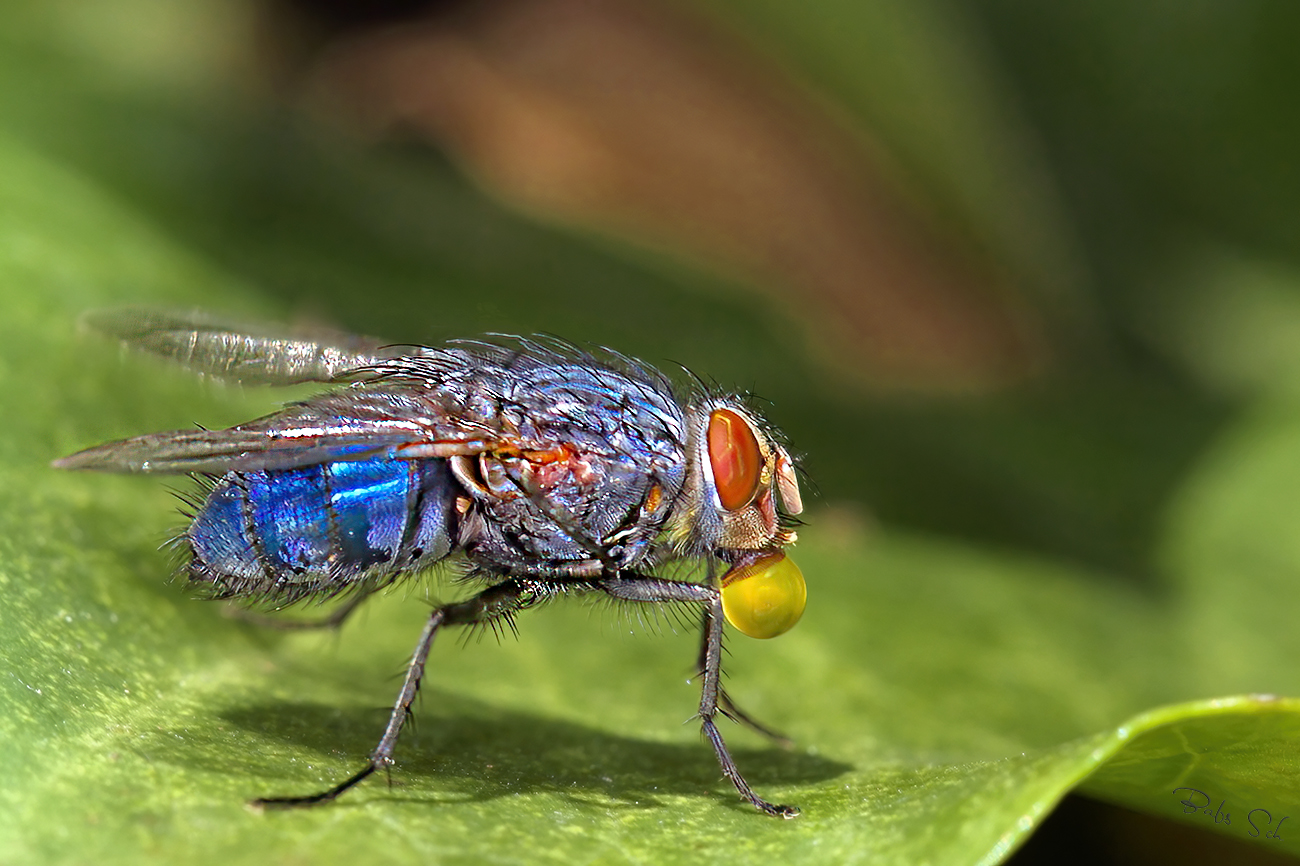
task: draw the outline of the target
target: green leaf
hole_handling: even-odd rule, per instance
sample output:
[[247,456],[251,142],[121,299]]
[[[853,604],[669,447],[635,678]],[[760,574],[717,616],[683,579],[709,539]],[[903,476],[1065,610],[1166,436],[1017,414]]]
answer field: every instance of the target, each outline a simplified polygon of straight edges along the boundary
[[[550,861],[672,859],[687,849],[708,860],[992,862],[1008,852],[1075,786],[1134,807],[1214,826],[1204,815],[1183,816],[1179,788],[1195,788],[1229,804],[1234,823],[1218,829],[1247,838],[1246,810],[1262,807],[1280,819],[1293,802],[1300,701],[1246,698],[1148,708],[1202,692],[1202,684],[1300,690],[1284,658],[1253,642],[1252,677],[1231,666],[1207,675],[1205,666],[1256,627],[1234,606],[1205,604],[1188,613],[1168,599],[1063,565],[897,531],[873,531],[848,511],[814,513],[797,553],[813,592],[805,622],[778,642],[731,641],[730,691],[757,715],[791,733],[801,746],[786,752],[732,727],[737,759],[758,791],[805,809],[792,823],[765,819],[737,801],[689,719],[697,694],[686,682],[696,638],[676,619],[647,624],[579,604],[558,605],[521,618],[519,639],[436,645],[418,729],[403,739],[391,789],[374,780],[327,809],[254,814],[242,806],[247,797],[317,791],[357,768],[381,730],[400,666],[418,631],[427,597],[455,591],[445,580],[414,581],[376,602],[338,635],[268,635],[166,584],[167,556],[155,549],[173,520],[166,493],[155,480],[56,473],[48,460],[106,437],[200,421],[223,424],[266,410],[273,395],[197,384],[74,331],[75,316],[86,307],[141,300],[250,308],[251,298],[88,182],[6,141],[0,147],[0,278],[7,313],[0,325],[0,368],[8,417],[0,473],[0,586],[3,590],[3,854],[9,860],[125,862],[337,861],[381,852],[390,863],[450,859]],[[1215,551],[1237,542],[1254,485],[1280,483],[1277,463],[1300,467],[1300,451],[1272,429],[1239,442],[1238,474],[1210,466],[1171,539],[1195,538]],[[1296,593],[1276,586],[1267,613],[1280,618],[1296,608]],[[1197,567],[1213,569],[1215,557],[1195,550]],[[1300,852],[1286,834],[1271,846]],[[1279,537],[1276,515],[1260,543]]]

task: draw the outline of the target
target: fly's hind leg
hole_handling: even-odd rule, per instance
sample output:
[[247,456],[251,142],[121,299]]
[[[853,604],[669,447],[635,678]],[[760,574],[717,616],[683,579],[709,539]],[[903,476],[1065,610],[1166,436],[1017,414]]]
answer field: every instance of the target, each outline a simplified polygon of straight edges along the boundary
[[721,687],[721,665],[723,626],[723,614],[720,590],[715,586],[625,574],[621,576],[604,580],[599,585],[606,593],[620,600],[649,603],[690,602],[701,604],[704,610],[703,643],[700,662],[702,690],[699,712],[704,735],[712,745],[723,774],[734,786],[742,798],[764,813],[775,817],[792,818],[799,814],[798,807],[770,803],[756,794],[741,775],[716,725],[715,717],[720,712],[748,724],[763,733],[782,739],[735,708]]
[[375,591],[371,590],[356,593],[336,609],[326,616],[312,619],[286,619],[233,605],[226,606],[224,612],[228,617],[260,627],[285,631],[292,631],[339,628]]
[[409,716],[424,673],[426,662],[435,636],[441,627],[453,625],[472,625],[510,616],[514,612],[541,600],[549,592],[544,586],[532,581],[511,579],[491,587],[469,600],[438,607],[431,613],[410,660],[401,690],[393,707],[387,727],[364,768],[339,784],[327,790],[308,796],[264,798],[255,799],[250,804],[255,807],[285,808],[309,806],[333,800],[371,775],[377,770],[393,765],[392,755],[402,728]]

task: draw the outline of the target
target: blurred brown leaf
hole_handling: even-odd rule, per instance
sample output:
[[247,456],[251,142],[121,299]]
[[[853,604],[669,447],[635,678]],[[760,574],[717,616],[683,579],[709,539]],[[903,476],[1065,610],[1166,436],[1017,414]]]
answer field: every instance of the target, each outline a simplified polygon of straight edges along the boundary
[[370,134],[407,130],[445,149],[494,194],[535,214],[675,252],[763,288],[807,331],[817,352],[847,378],[877,387],[943,390],[981,389],[1017,380],[1036,368],[1044,355],[1037,320],[1001,283],[990,265],[962,249],[901,192],[877,146],[837,123],[828,107],[728,34],[675,6],[627,0],[502,0],[444,8],[396,25],[353,27],[334,37],[307,67],[305,86],[317,105],[330,105]]

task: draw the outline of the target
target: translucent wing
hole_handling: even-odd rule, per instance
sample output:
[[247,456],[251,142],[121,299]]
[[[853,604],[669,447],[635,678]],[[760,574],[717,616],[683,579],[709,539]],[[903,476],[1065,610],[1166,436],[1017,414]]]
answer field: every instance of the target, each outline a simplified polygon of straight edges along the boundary
[[307,382],[347,381],[353,372],[392,358],[421,353],[419,349],[386,346],[376,339],[339,333],[276,334],[242,326],[235,327],[200,313],[179,313],[143,308],[122,308],[90,312],[82,319],[86,325],[136,348],[168,359],[196,372],[243,383],[285,385]]
[[91,314],[86,323],[133,346],[170,359],[198,372],[242,381],[284,384],[313,381],[352,382],[348,386],[290,406],[278,413],[225,430],[185,430],[148,434],[98,446],[56,461],[56,468],[133,473],[213,473],[284,469],[327,462],[387,456],[397,459],[435,459],[493,452],[555,463],[576,449],[598,454],[670,459],[682,450],[681,412],[666,384],[646,369],[629,362],[626,370],[614,369],[572,347],[543,345],[529,340],[504,338],[502,343],[465,342],[442,348],[384,348],[375,341],[341,336],[326,341],[270,336],[225,326],[200,314],[179,315],[154,310],[126,309]]
[[371,392],[350,388],[294,405],[278,413],[226,430],[185,430],[154,433],[100,445],[54,461],[55,468],[130,473],[223,473],[229,471],[276,470],[333,461],[365,459],[387,453],[396,458],[474,454],[488,449],[492,443],[465,432],[451,430],[423,414],[407,394],[383,392]]

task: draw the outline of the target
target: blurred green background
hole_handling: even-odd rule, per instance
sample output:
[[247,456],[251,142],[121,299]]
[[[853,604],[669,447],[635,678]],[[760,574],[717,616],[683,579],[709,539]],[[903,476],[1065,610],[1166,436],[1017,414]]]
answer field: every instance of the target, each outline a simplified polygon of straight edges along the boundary
[[[191,423],[235,423],[273,405],[277,395],[199,387],[73,334],[81,309],[124,302],[200,306],[243,318],[317,322],[415,344],[491,332],[548,332],[694,371],[757,396],[794,445],[813,487],[803,570],[834,612],[811,616],[782,662],[778,645],[761,648],[768,665],[829,695],[826,728],[794,731],[822,757],[778,758],[763,782],[824,798],[795,836],[754,829],[753,849],[817,859],[819,836],[838,854],[904,862],[995,862],[1022,843],[1084,771],[1013,769],[998,761],[1088,756],[1127,719],[1161,704],[1252,692],[1300,695],[1289,660],[1300,570],[1295,374],[1300,367],[1300,183],[1296,161],[1299,10],[1282,3],[768,2],[657,4],[588,0],[373,4],[62,1],[8,3],[0,13],[0,241],[7,340],[0,377],[13,418],[8,437],[8,578],[15,587],[58,572],[6,612],[13,707],[33,698],[26,664],[55,664],[67,642],[48,633],[37,612],[87,605],[139,604],[190,650],[116,659],[175,686],[229,652],[244,705],[164,694],[256,750],[274,699],[300,710],[286,730],[329,723],[362,752],[374,717],[336,718],[331,688],[285,685],[251,667],[266,652],[305,679],[322,645],[250,636],[161,582],[166,562],[149,548],[168,528],[166,497],[140,482],[45,477],[47,460],[102,439]],[[1180,826],[1081,800],[1017,855],[1054,861],[1087,838],[1095,856],[1166,863],[1249,835],[1185,815]],[[30,825],[10,827],[13,859],[71,860],[130,844],[164,857],[186,852],[187,819],[158,820],[152,805],[94,842]],[[1251,731],[1262,756],[1223,787],[1300,810],[1287,722]],[[11,713],[15,801],[46,808],[77,776],[42,785],[33,753],[70,707]],[[537,713],[581,703],[560,687],[576,679],[680,673],[675,661],[641,662],[636,651],[607,670],[558,672]],[[585,833],[607,841],[594,860],[666,853],[593,805]],[[272,846],[284,861],[372,853],[363,836],[334,848],[299,827]],[[341,663],[337,682],[386,674],[408,649],[396,636]],[[1178,820],[1182,809],[1128,792],[1121,759],[1087,793]],[[506,860],[517,843],[470,834],[438,856]],[[257,843],[238,810],[219,819],[223,856],[251,857]],[[228,768],[214,798],[237,803],[247,776],[276,780],[276,752],[261,766]],[[83,704],[127,729],[178,710],[162,699],[130,724],[116,705]],[[299,738],[286,754],[340,765],[326,738]],[[637,774],[637,745],[601,741],[618,773]],[[771,698],[782,725],[795,725],[812,692]],[[220,770],[225,740],[210,727],[193,753]],[[446,700],[513,713],[491,690],[465,697],[448,684]],[[586,735],[556,723],[551,738],[581,756]],[[88,563],[136,584],[76,583]],[[692,784],[711,785],[707,754],[688,752]],[[505,819],[520,829],[550,814],[544,802]],[[1162,716],[1159,725],[1217,715],[1200,706]],[[552,753],[527,771],[549,779],[565,762]],[[706,851],[737,837],[690,828]],[[834,798],[845,778],[864,815]],[[774,689],[750,668],[746,692]],[[509,738],[537,719],[502,720]]]

